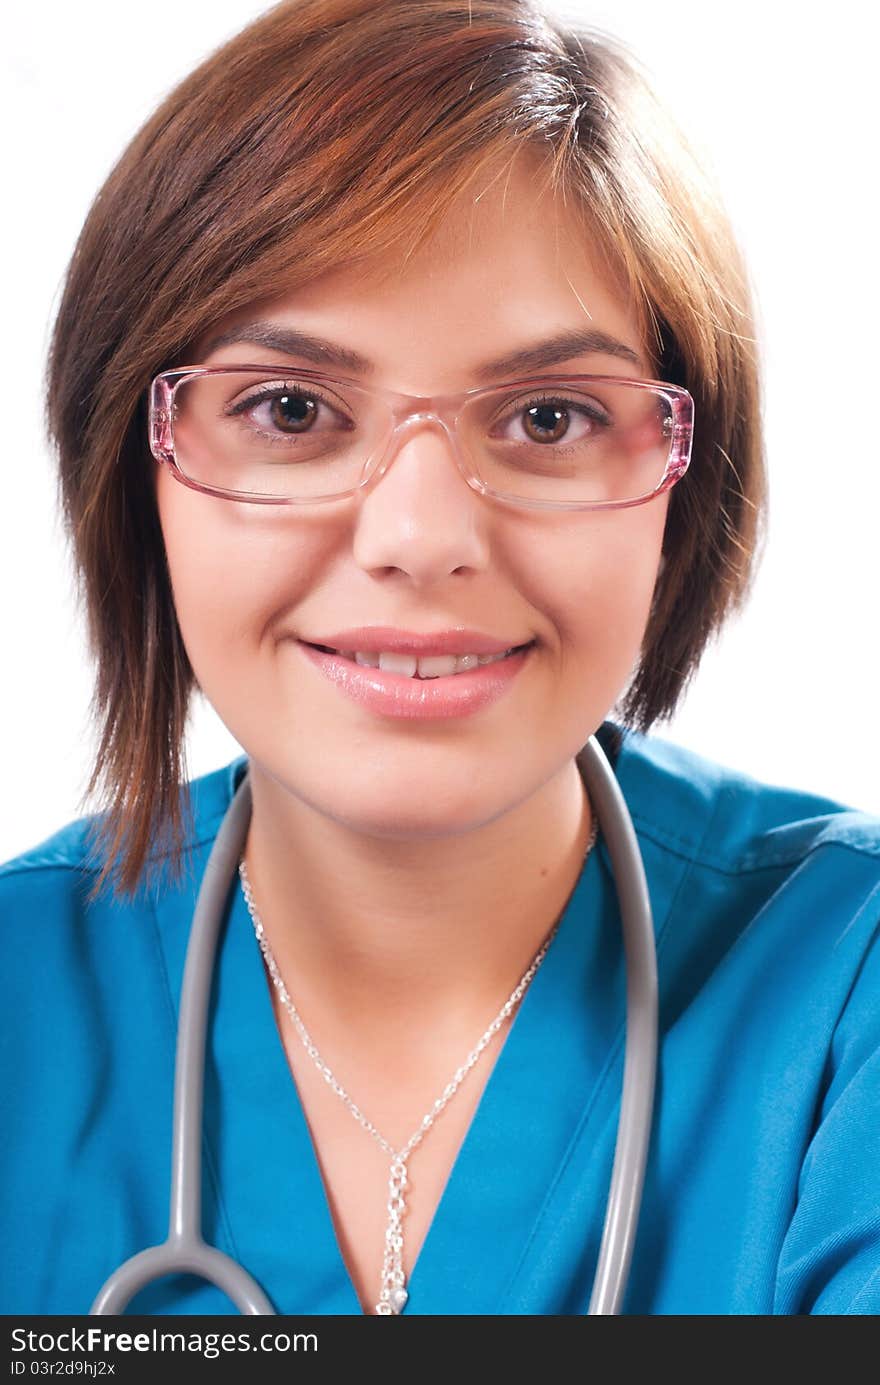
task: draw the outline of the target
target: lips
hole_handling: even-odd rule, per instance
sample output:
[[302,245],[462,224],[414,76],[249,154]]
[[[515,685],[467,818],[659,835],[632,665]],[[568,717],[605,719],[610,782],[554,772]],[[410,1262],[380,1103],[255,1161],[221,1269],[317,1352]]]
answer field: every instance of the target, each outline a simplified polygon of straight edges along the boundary
[[465,717],[482,711],[504,697],[530,659],[535,640],[507,657],[481,664],[453,675],[425,678],[373,667],[365,667],[336,652],[328,652],[302,639],[294,642],[301,652],[340,692],[368,711],[385,717],[415,719],[434,718],[447,719]]

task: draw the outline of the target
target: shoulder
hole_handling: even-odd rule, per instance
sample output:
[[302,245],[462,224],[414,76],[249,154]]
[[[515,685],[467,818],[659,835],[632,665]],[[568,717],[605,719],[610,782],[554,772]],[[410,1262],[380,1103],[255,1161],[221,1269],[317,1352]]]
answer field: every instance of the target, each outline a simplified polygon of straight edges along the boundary
[[[611,749],[616,777],[632,819],[648,883],[661,967],[677,1006],[691,1002],[719,974],[760,996],[764,978],[772,976],[778,991],[783,982],[793,1010],[811,1006],[810,997],[820,996],[824,1034],[840,1013],[864,958],[880,947],[880,817],[818,794],[761,780],[657,736],[617,727],[618,753],[606,722],[597,740]],[[600,836],[600,858],[611,881],[614,869]]]
[[863,867],[880,881],[880,817],[810,791],[763,781],[656,735],[645,735],[627,728],[615,728],[620,747],[614,768],[637,832],[663,850],[681,855],[696,866],[732,874],[796,865],[812,854],[830,846],[865,859]]
[[[0,864],[0,911],[20,899],[85,897],[104,864],[105,856],[95,837],[95,829],[101,821],[101,814],[91,814],[70,821],[39,842]],[[180,791],[188,798],[191,812],[192,830],[187,837],[187,849],[195,849],[213,839],[246,764],[246,756],[242,755],[226,765],[188,781]],[[150,855],[150,861],[158,861],[163,853],[158,850]]]

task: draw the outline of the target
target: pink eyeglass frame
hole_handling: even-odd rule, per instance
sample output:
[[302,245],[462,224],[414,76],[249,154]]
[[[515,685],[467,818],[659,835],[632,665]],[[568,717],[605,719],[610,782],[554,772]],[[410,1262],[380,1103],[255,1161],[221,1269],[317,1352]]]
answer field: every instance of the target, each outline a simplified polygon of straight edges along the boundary
[[[415,396],[325,373],[293,366],[224,364],[216,366],[188,366],[162,371],[150,384],[148,429],[150,450],[157,461],[167,466],[176,480],[190,488],[217,497],[245,503],[285,505],[309,505],[348,498],[364,487],[375,476],[386,474],[397,440],[414,427],[430,422],[446,434],[462,476],[470,488],[480,494],[521,508],[557,510],[595,510],[627,508],[653,500],[676,484],[688,469],[692,452],[694,407],[692,397],[685,388],[659,381],[580,373],[528,377],[447,395]],[[289,376],[321,384],[351,387],[383,400],[392,410],[392,428],[384,446],[365,462],[362,478],[355,487],[343,492],[306,499],[244,495],[198,482],[182,473],[175,458],[173,435],[174,396],[180,385],[191,378],[231,372],[247,372],[265,376]],[[592,502],[533,501],[491,489],[470,466],[458,441],[457,422],[464,404],[487,394],[525,387],[546,387],[549,383],[576,384],[591,382],[628,385],[660,393],[670,404],[672,415],[671,447],[663,479],[652,492],[632,500]]]

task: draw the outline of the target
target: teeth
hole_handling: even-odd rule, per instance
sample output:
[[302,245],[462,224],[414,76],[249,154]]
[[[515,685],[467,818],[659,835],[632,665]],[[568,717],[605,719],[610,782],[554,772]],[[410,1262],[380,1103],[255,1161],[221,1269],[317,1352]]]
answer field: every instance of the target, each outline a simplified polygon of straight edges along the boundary
[[339,651],[346,657],[363,666],[374,667],[412,677],[416,676],[427,679],[453,675],[504,659],[510,651],[495,655],[428,656],[419,658],[411,655],[393,652],[370,653]]
[[475,668],[481,663],[478,655],[465,655],[463,656],[428,656],[417,659],[418,677],[425,678],[448,676]]

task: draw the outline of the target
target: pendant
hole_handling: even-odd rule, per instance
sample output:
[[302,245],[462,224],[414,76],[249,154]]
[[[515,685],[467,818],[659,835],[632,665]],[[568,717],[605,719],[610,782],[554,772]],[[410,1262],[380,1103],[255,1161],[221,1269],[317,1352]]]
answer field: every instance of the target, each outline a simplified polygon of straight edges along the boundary
[[399,1315],[403,1310],[408,1300],[408,1291],[400,1285],[383,1288],[380,1298],[375,1310],[377,1315]]
[[405,1189],[408,1182],[406,1170],[405,1157],[394,1156],[390,1167],[388,1209],[388,1222],[385,1235],[385,1251],[382,1275],[382,1288],[376,1309],[377,1315],[400,1315],[408,1300],[403,1263],[403,1235],[402,1218],[405,1211]]

